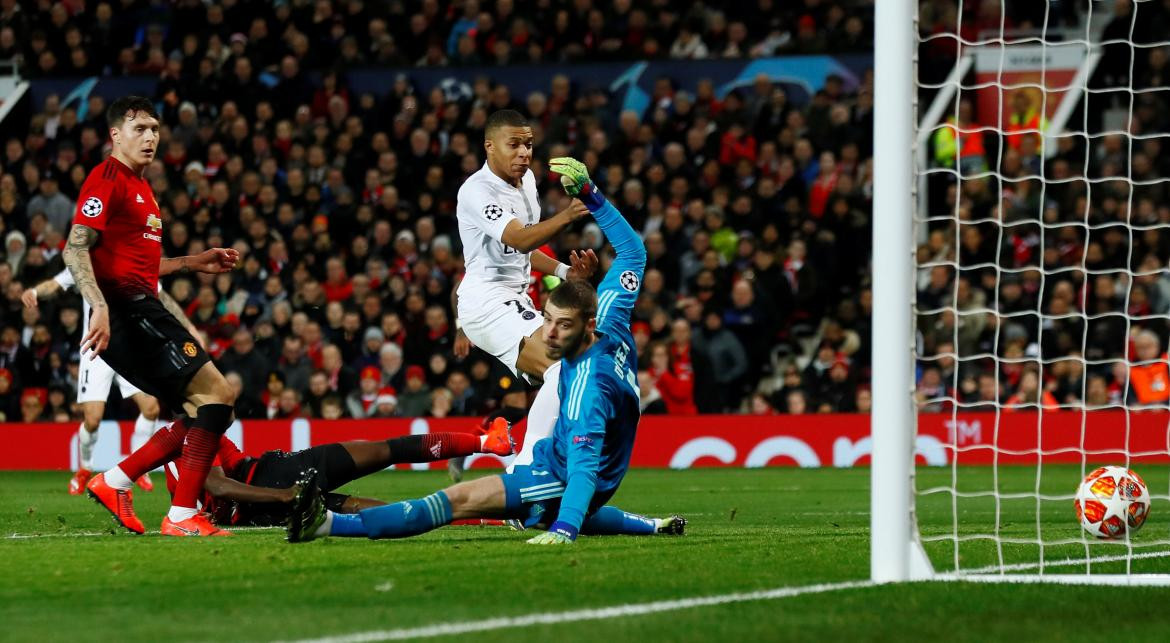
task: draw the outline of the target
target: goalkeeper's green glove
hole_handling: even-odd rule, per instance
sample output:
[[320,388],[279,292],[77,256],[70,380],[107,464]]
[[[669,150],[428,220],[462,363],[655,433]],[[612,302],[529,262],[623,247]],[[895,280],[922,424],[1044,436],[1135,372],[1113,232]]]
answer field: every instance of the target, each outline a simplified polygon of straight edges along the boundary
[[559,157],[550,160],[549,170],[560,175],[561,182],[567,194],[578,198],[589,207],[592,212],[604,205],[604,198],[590,179],[586,166],[581,162],[570,157]]
[[577,529],[566,523],[560,521],[556,521],[550,526],[549,530],[532,538],[527,541],[528,544],[543,545],[555,545],[572,544],[577,536]]

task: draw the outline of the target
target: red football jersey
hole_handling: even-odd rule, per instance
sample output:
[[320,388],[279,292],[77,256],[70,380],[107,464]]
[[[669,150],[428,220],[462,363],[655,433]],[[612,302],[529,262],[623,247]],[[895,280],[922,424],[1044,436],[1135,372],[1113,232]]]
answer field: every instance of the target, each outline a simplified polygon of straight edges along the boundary
[[104,296],[110,299],[124,300],[137,295],[157,296],[160,262],[162,254],[162,222],[158,205],[148,182],[115,158],[109,157],[91,171],[81,189],[73,222],[98,230],[101,234],[99,241],[90,250],[97,282]]

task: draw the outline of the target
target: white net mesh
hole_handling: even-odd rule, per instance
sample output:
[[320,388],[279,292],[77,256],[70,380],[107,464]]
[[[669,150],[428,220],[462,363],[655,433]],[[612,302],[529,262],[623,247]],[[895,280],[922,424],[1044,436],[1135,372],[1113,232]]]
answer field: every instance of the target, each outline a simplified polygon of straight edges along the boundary
[[[1141,573],[1170,571],[1170,381],[1166,352],[1170,310],[1170,2],[946,2],[921,2],[918,23],[918,260],[916,312],[920,454],[933,444],[946,454],[945,467],[918,466],[916,509],[919,533],[936,572]],[[1097,539],[1081,528],[1073,501],[1081,478],[1100,465],[1120,465],[1139,472],[1149,487],[1153,505],[1144,527],[1111,540]]]

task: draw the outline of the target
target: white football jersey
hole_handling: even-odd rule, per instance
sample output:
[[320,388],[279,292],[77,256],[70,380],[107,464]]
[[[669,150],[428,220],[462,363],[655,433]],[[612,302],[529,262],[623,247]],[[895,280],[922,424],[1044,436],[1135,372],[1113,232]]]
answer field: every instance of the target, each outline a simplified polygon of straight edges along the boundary
[[519,251],[504,244],[502,240],[503,230],[514,218],[526,227],[539,223],[541,211],[533,172],[528,169],[523,178],[521,187],[517,188],[495,175],[485,162],[484,166],[465,181],[458,192],[457,205],[457,217],[465,261],[466,273],[459,289],[460,298],[474,298],[477,293],[483,293],[485,285],[501,286],[522,293],[530,281],[531,267],[528,253]]

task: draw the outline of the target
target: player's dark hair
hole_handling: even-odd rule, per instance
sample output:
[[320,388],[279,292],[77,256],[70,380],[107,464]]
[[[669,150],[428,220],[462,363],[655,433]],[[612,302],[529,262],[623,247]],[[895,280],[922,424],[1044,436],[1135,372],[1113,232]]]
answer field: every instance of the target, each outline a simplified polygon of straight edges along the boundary
[[484,132],[485,138],[489,138],[493,135],[495,131],[501,127],[529,127],[530,125],[527,119],[518,111],[509,109],[494,111],[487,119]]
[[106,112],[106,120],[110,128],[120,128],[127,117],[133,118],[143,113],[158,120],[159,116],[151,100],[141,96],[130,95],[122,97],[114,101],[108,108]]
[[577,311],[581,316],[585,320],[595,317],[597,312],[597,293],[591,284],[584,280],[578,279],[568,279],[561,283],[549,296],[549,302],[563,309],[571,309]]

